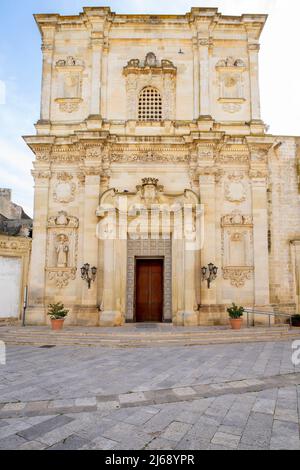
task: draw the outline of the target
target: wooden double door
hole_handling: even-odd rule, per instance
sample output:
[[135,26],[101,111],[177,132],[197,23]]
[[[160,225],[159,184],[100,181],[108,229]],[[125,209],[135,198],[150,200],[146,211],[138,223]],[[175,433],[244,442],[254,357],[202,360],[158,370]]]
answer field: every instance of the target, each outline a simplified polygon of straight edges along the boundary
[[162,322],[163,316],[163,281],[164,259],[136,259],[136,281],[135,286],[136,322]]

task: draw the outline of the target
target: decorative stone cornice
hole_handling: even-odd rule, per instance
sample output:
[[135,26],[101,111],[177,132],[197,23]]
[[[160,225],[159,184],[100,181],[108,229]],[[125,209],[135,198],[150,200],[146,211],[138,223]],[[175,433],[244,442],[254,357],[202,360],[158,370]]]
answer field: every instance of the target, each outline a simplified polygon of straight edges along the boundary
[[259,52],[260,48],[260,44],[256,43],[249,43],[248,46],[248,50],[250,51],[254,51]]
[[123,163],[125,162],[130,163],[138,162],[153,163],[189,163],[190,158],[190,154],[177,154],[179,155],[173,154],[174,155],[167,154],[155,153],[151,150],[146,152],[132,153],[127,155],[122,152],[118,153],[112,153],[110,157],[110,163]]
[[151,75],[160,74],[169,74],[176,75],[177,69],[171,61],[163,59],[159,62],[156,57],[154,53],[150,52],[146,55],[145,61],[140,61],[140,59],[131,59],[123,69],[124,76],[131,74],[153,74]]
[[27,253],[31,246],[32,242],[31,238],[19,237],[9,237],[5,235],[0,235],[0,249],[3,250],[16,252],[23,253]]
[[84,62],[82,59],[74,58],[73,56],[69,56],[63,59],[60,59],[56,61],[56,68],[63,70],[66,69],[75,70],[79,69],[81,70],[84,66]]
[[240,226],[244,227],[245,226],[252,227],[253,225],[253,219],[252,215],[244,215],[242,214],[238,211],[233,211],[232,213],[225,215],[221,218],[221,226],[223,227]]

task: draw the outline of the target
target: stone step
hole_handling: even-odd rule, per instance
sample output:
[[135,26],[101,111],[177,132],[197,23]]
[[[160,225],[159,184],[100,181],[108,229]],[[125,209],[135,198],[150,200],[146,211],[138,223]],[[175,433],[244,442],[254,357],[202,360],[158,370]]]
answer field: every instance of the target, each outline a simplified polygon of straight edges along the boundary
[[115,338],[137,337],[156,338],[160,336],[165,337],[187,337],[191,336],[195,337],[200,336],[222,336],[225,334],[239,334],[243,335],[252,334],[258,335],[283,332],[288,332],[292,330],[287,326],[276,326],[272,327],[243,328],[240,330],[233,331],[228,328],[223,328],[217,329],[208,327],[204,330],[200,328],[190,331],[186,330],[178,331],[171,330],[139,331],[135,330],[126,331],[126,328],[121,330],[100,328],[81,331],[74,328],[66,328],[61,331],[57,332],[52,331],[48,326],[43,329],[34,329],[30,327],[14,329],[10,328],[0,330],[0,335],[9,333],[9,334],[18,336],[20,335],[24,336],[31,335],[29,336],[56,335],[58,334],[62,337],[77,337],[81,338],[86,336],[90,338],[94,337],[99,338],[106,338],[111,336]]
[[41,346],[46,345],[69,346],[91,346],[114,347],[136,347],[182,345],[197,345],[248,342],[280,341],[300,339],[300,330],[290,330],[285,327],[279,328],[268,328],[243,329],[239,331],[225,330],[218,330],[185,332],[180,334],[160,331],[155,334],[143,333],[130,331],[118,334],[111,332],[104,334],[92,332],[76,332],[70,329],[59,332],[54,332],[45,329],[41,330],[33,329],[6,329],[6,331],[0,331],[0,338],[7,344]]

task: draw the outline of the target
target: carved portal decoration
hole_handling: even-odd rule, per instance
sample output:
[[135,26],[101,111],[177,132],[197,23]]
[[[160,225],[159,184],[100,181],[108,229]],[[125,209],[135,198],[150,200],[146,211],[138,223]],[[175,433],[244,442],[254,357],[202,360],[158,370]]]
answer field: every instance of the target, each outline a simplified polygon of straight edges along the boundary
[[162,120],[171,120],[175,119],[176,113],[176,81],[177,69],[171,61],[167,60],[158,60],[153,52],[149,52],[146,56],[144,60],[136,59],[131,59],[124,68],[123,71],[126,81],[127,103],[127,115],[130,120],[138,120],[138,103],[140,94],[143,89],[147,87],[152,87],[158,90],[162,98]]
[[76,189],[76,184],[71,180],[73,180],[73,176],[65,172],[57,174],[57,182],[55,185],[53,195],[54,201],[61,203],[68,203],[74,200]]
[[[124,220],[120,219],[120,215],[125,216],[125,209],[128,223],[128,233],[130,238],[139,239],[148,238],[148,230],[154,227],[157,235],[163,234],[166,229],[168,234],[174,230],[182,230],[181,226],[177,229],[175,213],[184,217],[183,208],[189,205],[192,209],[191,220],[188,220],[184,228],[190,242],[196,241],[196,218],[200,215],[196,213],[199,202],[199,198],[197,194],[189,189],[185,189],[184,192],[176,193],[167,193],[162,185],[159,185],[158,179],[150,177],[142,178],[142,184],[136,186],[136,191],[132,192],[126,191],[120,191],[114,188],[109,189],[103,193],[100,199],[100,204],[95,214],[101,219],[98,226],[100,238],[106,239],[111,237],[116,229],[116,224],[120,227]],[[153,221],[152,217],[156,210],[162,211],[166,211],[166,215],[171,216],[170,226],[159,217]],[[143,225],[134,226],[134,233],[130,229],[130,224],[139,218],[142,213],[148,222]],[[111,216],[116,209],[118,219],[112,219]]]
[[223,276],[225,280],[230,280],[232,286],[237,287],[243,287],[247,279],[251,279],[254,270],[253,263],[253,219],[251,215],[245,215],[236,210],[231,213],[226,215],[221,218],[222,236],[222,252]]
[[244,174],[239,172],[235,172],[227,176],[227,181],[224,188],[225,190],[225,197],[227,201],[234,203],[240,203],[246,200],[246,185],[244,181]]
[[84,67],[84,62],[71,56],[70,56],[65,59],[59,59],[56,63],[55,71],[56,69],[58,88],[58,95],[55,100],[58,104],[61,112],[70,113],[78,111],[80,103],[82,102],[82,78]]
[[229,58],[219,60],[216,66],[218,76],[219,88],[219,97],[218,101],[223,104],[223,110],[230,113],[235,113],[241,110],[241,104],[245,101],[244,82],[244,73],[246,69],[246,66],[243,60],[239,59],[235,59],[232,57],[227,57]]
[[47,242],[47,248],[46,271],[47,271],[49,280],[55,282],[56,286],[60,288],[68,286],[70,280],[74,280],[76,276],[77,266],[78,238],[78,230],[79,222],[77,218],[73,216],[69,216],[66,211],[61,211],[55,216],[48,218]]

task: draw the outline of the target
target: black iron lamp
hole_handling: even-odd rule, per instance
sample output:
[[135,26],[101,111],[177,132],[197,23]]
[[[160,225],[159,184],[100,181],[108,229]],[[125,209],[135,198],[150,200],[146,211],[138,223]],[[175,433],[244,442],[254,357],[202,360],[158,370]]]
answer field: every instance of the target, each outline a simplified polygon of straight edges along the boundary
[[211,282],[217,278],[218,267],[216,267],[213,263],[209,263],[207,267],[205,266],[204,265],[201,269],[202,273],[202,278],[203,282],[205,279],[207,282],[207,287],[210,288]]
[[94,265],[91,269],[89,263],[85,263],[81,268],[81,278],[87,282],[89,290],[91,288],[91,284],[92,280],[94,282],[96,277],[97,271],[97,269]]

